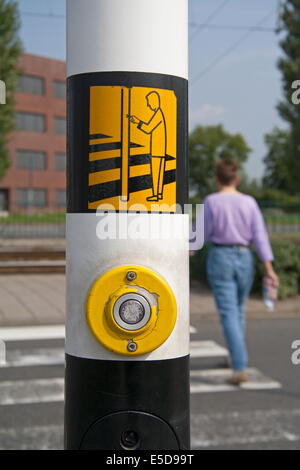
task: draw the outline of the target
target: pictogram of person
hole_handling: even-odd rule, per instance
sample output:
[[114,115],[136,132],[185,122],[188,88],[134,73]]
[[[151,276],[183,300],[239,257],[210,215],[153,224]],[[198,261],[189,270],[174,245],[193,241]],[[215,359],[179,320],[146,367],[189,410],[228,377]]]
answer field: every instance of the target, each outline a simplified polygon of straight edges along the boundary
[[153,196],[147,197],[147,201],[157,201],[163,199],[164,176],[166,163],[166,145],[167,141],[166,128],[166,124],[164,114],[161,108],[160,95],[155,90],[146,95],[146,99],[147,105],[153,112],[151,119],[146,123],[134,115],[130,116],[130,122],[137,125],[138,130],[150,135],[150,150],[151,164],[152,186]]

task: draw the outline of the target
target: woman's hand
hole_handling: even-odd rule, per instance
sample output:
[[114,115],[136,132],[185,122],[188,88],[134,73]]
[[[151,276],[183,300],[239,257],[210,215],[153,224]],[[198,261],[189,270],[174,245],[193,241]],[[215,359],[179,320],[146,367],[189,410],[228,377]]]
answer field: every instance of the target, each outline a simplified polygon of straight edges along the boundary
[[267,277],[271,279],[273,286],[273,287],[277,288],[279,285],[279,278],[277,274],[276,275],[275,271],[274,271],[267,273]]
[[279,278],[273,268],[272,262],[268,261],[264,262],[265,271],[266,275],[272,282],[273,287],[277,288],[279,285]]

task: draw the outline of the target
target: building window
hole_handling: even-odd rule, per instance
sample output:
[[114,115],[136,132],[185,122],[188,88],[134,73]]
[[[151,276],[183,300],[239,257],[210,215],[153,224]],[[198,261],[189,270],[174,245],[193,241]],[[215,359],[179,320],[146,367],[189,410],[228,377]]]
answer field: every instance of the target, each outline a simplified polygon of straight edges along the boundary
[[31,189],[25,188],[27,189],[17,189],[17,205],[20,207],[46,207],[47,205],[47,190],[43,189]]
[[65,135],[66,135],[66,119],[64,118],[58,117],[54,117],[54,130],[56,134]]
[[65,81],[61,81],[55,80],[53,83],[53,89],[54,93],[53,93],[55,98],[62,99],[66,99],[66,83]]
[[21,112],[17,112],[16,115],[16,120],[17,128],[18,130],[22,130],[34,132],[45,132],[45,116],[41,114],[31,113]]
[[45,95],[44,78],[28,75],[24,75],[19,78],[19,84],[18,91],[22,93],[41,95]]
[[56,206],[59,207],[66,207],[66,190],[56,190]]
[[28,150],[17,150],[16,157],[17,168],[23,169],[38,170],[45,170],[46,168],[46,156],[45,152],[40,152]]
[[10,190],[1,188],[0,191],[0,212],[7,211],[9,207],[9,191]]
[[59,171],[65,171],[66,169],[66,154],[64,153],[56,153],[55,156],[55,169]]

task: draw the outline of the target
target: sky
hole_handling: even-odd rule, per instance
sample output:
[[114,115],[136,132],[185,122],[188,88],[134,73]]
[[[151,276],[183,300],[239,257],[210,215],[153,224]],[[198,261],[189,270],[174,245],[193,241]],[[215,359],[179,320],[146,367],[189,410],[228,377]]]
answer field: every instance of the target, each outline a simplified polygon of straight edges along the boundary
[[[266,153],[264,134],[270,132],[274,126],[284,127],[284,123],[280,119],[276,110],[276,104],[281,96],[281,78],[276,63],[281,53],[278,43],[280,38],[272,30],[276,27],[279,0],[189,0],[189,99],[190,131],[197,125],[214,125],[222,123],[225,129],[231,133],[242,133],[252,151],[246,166],[249,177],[260,178],[263,173],[263,164],[262,160]],[[66,55],[65,40],[65,0],[19,0],[21,15],[21,29],[20,34],[25,52],[65,60]],[[268,31],[248,31],[242,28],[251,28],[258,26],[268,29]]]

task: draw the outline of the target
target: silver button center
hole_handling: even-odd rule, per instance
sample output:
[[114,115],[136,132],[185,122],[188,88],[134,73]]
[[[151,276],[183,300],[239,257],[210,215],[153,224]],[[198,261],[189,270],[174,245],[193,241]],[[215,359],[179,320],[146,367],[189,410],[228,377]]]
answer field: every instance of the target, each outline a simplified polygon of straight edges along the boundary
[[126,323],[130,325],[133,325],[138,323],[141,322],[145,315],[145,309],[141,302],[137,301],[139,300],[135,300],[129,299],[131,300],[127,300],[122,303],[119,309],[119,313],[122,320]]
[[[126,330],[131,331],[135,331],[140,329],[144,327],[148,322],[151,316],[151,308],[153,304],[151,301],[152,300],[151,295],[141,288],[138,287],[136,288],[143,292],[143,296],[139,293],[133,292],[120,296],[116,301],[113,308],[113,313],[114,319],[118,325]],[[149,297],[149,301],[145,296]]]

